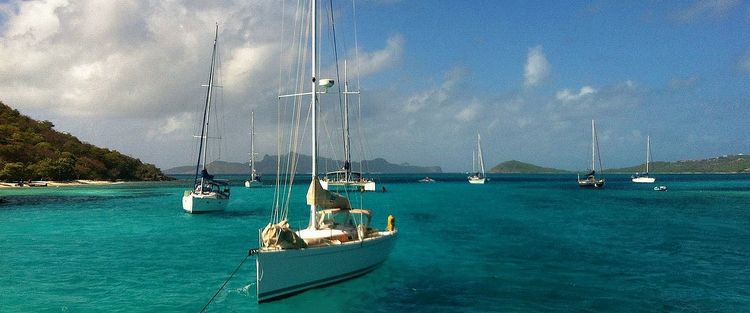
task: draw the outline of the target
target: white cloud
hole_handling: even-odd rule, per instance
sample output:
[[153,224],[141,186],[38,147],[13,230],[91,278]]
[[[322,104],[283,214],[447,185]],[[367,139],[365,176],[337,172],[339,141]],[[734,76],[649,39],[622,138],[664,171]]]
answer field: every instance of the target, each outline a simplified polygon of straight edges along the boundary
[[405,41],[402,35],[397,34],[390,37],[387,41],[386,47],[380,50],[369,52],[358,51],[359,64],[358,68],[360,72],[360,76],[365,76],[382,71],[383,70],[391,67],[402,58]]
[[720,18],[724,16],[740,4],[740,0],[698,0],[688,7],[679,10],[675,12],[674,17],[681,22],[687,23],[702,19],[711,19]]
[[472,101],[472,103],[467,106],[463,109],[456,115],[456,119],[462,122],[469,122],[475,120],[479,114],[481,109],[481,104],[476,101]]
[[415,95],[413,95],[407,100],[403,110],[408,113],[413,113],[421,110],[427,106],[437,107],[441,106],[452,97],[452,94],[456,85],[463,81],[468,74],[468,71],[462,67],[455,67],[444,75],[443,83],[439,87],[425,91]]
[[550,65],[544,53],[541,45],[529,49],[524,75],[525,80],[524,85],[527,87],[532,87],[540,84],[548,77],[550,69]]
[[556,99],[565,102],[578,100],[588,95],[595,94],[597,90],[590,86],[583,86],[577,94],[572,93],[569,89],[565,89],[561,91],[558,91],[556,95]]

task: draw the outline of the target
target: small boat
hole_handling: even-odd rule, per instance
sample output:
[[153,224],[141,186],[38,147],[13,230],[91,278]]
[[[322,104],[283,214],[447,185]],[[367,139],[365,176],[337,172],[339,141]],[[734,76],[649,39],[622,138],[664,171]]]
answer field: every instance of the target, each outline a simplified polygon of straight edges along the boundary
[[[473,154],[473,162],[472,163],[473,167],[473,171],[475,174],[469,176],[468,180],[470,184],[485,184],[489,179],[485,175],[485,169],[483,161],[483,157],[481,147],[481,139],[480,134],[477,134],[477,150],[475,154]],[[479,171],[477,171],[477,165],[474,159],[478,159]],[[474,157],[475,155],[478,157]]]
[[206,167],[206,159],[209,135],[209,126],[211,102],[214,84],[214,71],[216,63],[216,46],[218,35],[218,26],[217,24],[215,34],[207,92],[203,115],[202,125],[196,170],[194,180],[193,189],[185,191],[182,198],[182,205],[185,212],[192,213],[199,213],[217,211],[223,211],[226,207],[229,200],[230,190],[228,181],[215,179],[213,175],[209,174]]
[[425,178],[419,180],[420,183],[432,183],[436,182],[435,180],[429,177],[425,177]]
[[254,163],[254,158],[255,154],[254,149],[254,134],[255,136],[254,127],[254,110],[251,114],[251,141],[250,164],[250,178],[244,182],[245,187],[249,188],[262,185],[261,177],[256,171]]
[[[600,188],[604,186],[605,182],[603,172],[600,179],[596,177],[596,171],[595,167],[596,163],[598,148],[598,141],[596,133],[595,123],[593,119],[591,124],[592,128],[592,149],[591,170],[582,179],[579,174],[577,179],[579,187],[590,188]],[[601,159],[599,155],[599,169],[602,171]]]
[[653,183],[655,182],[655,178],[649,176],[650,151],[650,136],[647,136],[647,144],[646,155],[645,172],[642,174],[636,173],[635,175],[631,177],[631,181],[635,183]]
[[667,186],[657,186],[652,189],[655,191],[667,191]]

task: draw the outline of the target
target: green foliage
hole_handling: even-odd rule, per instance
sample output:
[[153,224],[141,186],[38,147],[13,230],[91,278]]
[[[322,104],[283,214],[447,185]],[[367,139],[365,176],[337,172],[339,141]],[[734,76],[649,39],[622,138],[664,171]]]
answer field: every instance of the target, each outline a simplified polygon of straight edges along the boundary
[[[740,173],[746,173],[750,172],[750,156],[739,154],[741,155],[732,155],[700,160],[683,160],[671,162],[650,162],[650,172],[653,173]],[[610,172],[620,172],[624,173],[643,172],[645,169],[645,164],[637,166],[607,170]]]
[[527,163],[522,162],[514,160],[501,163],[490,169],[490,173],[564,173],[568,171],[551,168],[546,168]]
[[0,179],[8,181],[15,180],[25,180],[28,175],[26,168],[23,163],[19,162],[14,162],[10,163],[5,163],[4,167],[0,171]]
[[143,163],[139,160],[111,150],[101,148],[82,142],[77,138],[69,134],[55,131],[53,123],[46,121],[37,121],[22,115],[16,110],[11,108],[0,102],[0,138],[0,180],[12,181],[25,180],[55,180],[62,181],[78,179],[107,180],[165,180],[169,179],[157,168],[153,165]]

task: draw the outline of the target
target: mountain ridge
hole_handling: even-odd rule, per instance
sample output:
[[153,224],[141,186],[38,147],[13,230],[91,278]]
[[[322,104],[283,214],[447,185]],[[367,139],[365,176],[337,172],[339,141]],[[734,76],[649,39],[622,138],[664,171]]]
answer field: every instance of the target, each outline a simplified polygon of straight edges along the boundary
[[[362,171],[366,173],[442,173],[441,167],[437,166],[415,166],[407,163],[397,164],[391,163],[382,158],[377,158],[370,160],[366,160],[362,162],[363,167]],[[208,171],[213,174],[244,174],[250,172],[249,163],[218,161],[212,161],[207,167]],[[266,154],[261,160],[255,162],[256,171],[261,174],[267,174],[276,173],[277,165],[277,156]],[[319,158],[319,167],[324,171],[332,171],[340,169],[342,162],[328,158]],[[300,153],[296,173],[311,173],[311,157]],[[194,174],[196,166],[191,165],[170,168],[163,171],[169,175],[182,174]],[[360,171],[360,162],[352,162],[351,168],[355,171]],[[281,161],[282,165],[287,163],[288,155],[283,155]]]

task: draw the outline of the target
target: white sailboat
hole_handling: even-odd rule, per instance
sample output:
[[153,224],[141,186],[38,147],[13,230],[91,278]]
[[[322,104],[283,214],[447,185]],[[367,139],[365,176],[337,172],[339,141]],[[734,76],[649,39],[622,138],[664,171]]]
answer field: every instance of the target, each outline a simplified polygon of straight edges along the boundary
[[185,191],[182,198],[182,206],[185,211],[191,213],[199,213],[217,211],[223,211],[226,207],[229,200],[230,192],[228,181],[215,179],[213,175],[209,174],[206,167],[207,163],[207,153],[209,140],[209,129],[213,89],[214,85],[214,73],[216,62],[216,50],[218,34],[218,23],[216,29],[212,53],[210,71],[205,104],[203,113],[202,126],[198,153],[198,157],[194,179],[193,189]]
[[[259,234],[260,247],[250,252],[256,256],[256,277],[257,299],[260,303],[293,294],[308,289],[346,280],[369,272],[385,261],[394,246],[398,232],[395,228],[393,216],[388,216],[388,230],[380,231],[370,225],[372,215],[370,210],[353,208],[348,199],[340,195],[324,190],[321,186],[317,173],[318,128],[317,121],[319,95],[334,84],[332,79],[317,79],[317,43],[316,32],[317,10],[316,0],[310,1],[311,59],[312,86],[311,91],[282,97],[293,97],[298,100],[301,95],[311,95],[310,108],[311,123],[312,175],[306,198],[309,208],[309,222],[305,229],[293,230],[288,226],[288,199],[283,206],[275,201],[275,207],[270,222]],[[318,83],[324,90],[320,93]],[[279,183],[277,191],[283,189]],[[289,194],[293,190],[290,183]],[[299,113],[296,118],[301,119]]]
[[342,191],[347,190],[376,191],[376,183],[371,179],[364,177],[361,172],[353,171],[351,167],[351,141],[349,125],[349,103],[348,99],[350,94],[359,94],[359,92],[353,92],[348,90],[348,82],[346,72],[346,64],[345,62],[344,96],[344,112],[343,116],[344,144],[344,162],[343,167],[339,170],[326,173],[320,182],[322,187],[326,190],[331,190]]
[[650,151],[650,136],[647,136],[646,162],[645,165],[645,173],[639,174],[641,173],[636,173],[635,175],[631,177],[631,181],[635,183],[653,183],[655,182],[655,178],[649,176]]
[[481,139],[480,134],[477,134],[477,151],[476,156],[477,154],[478,163],[480,171],[478,173],[473,161],[473,170],[474,174],[469,176],[468,180],[470,184],[485,184],[488,180],[485,175],[485,169],[483,161],[483,156],[481,148]]
[[254,125],[254,110],[251,113],[251,133],[250,131],[251,139],[250,165],[251,170],[250,171],[250,178],[244,182],[245,187],[249,188],[262,185],[261,177],[256,171],[254,161],[255,158],[254,145],[255,130]]
[[595,167],[596,163],[598,148],[598,140],[596,134],[595,122],[593,119],[591,124],[592,134],[592,156],[590,172],[587,173],[584,178],[581,178],[579,174],[577,179],[579,187],[594,188],[599,188],[604,186],[605,182],[603,175],[603,169],[601,165],[601,159],[599,156],[599,168],[602,173],[601,178],[596,178],[596,171]]

